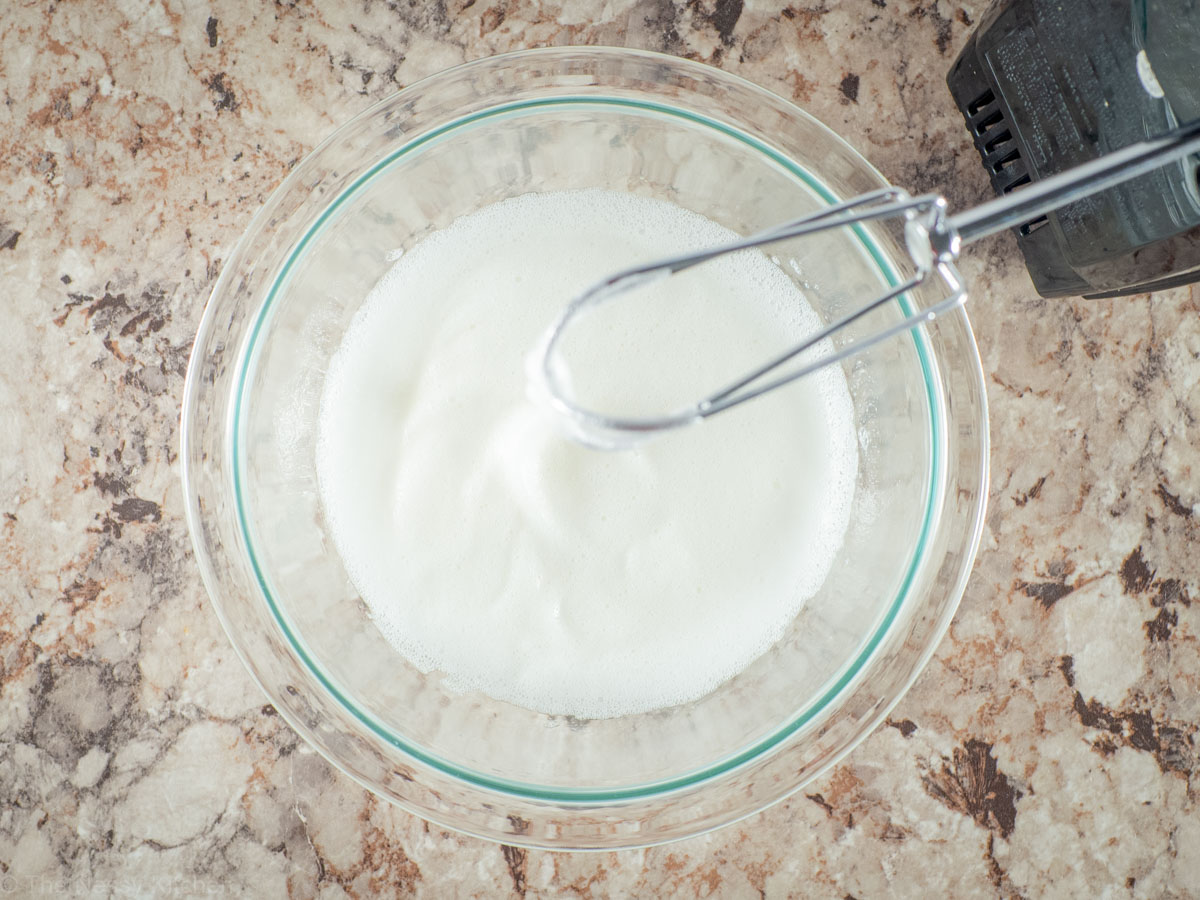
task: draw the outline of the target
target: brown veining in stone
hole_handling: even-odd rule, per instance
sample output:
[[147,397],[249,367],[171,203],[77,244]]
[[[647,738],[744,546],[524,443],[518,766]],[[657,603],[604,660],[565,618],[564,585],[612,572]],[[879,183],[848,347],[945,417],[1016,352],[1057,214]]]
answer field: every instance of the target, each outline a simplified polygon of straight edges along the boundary
[[1094,740],[1093,746],[1104,755],[1111,755],[1118,743],[1152,754],[1163,772],[1174,772],[1188,777],[1196,767],[1196,735],[1198,730],[1195,724],[1181,725],[1156,721],[1147,710],[1110,709],[1095,700],[1085,701],[1080,693],[1075,692],[1074,708],[1081,723],[1087,728],[1104,732]]
[[526,897],[526,851],[518,847],[507,845],[502,845],[501,849],[512,880],[514,892],[521,897]]
[[1154,571],[1149,568],[1142,554],[1142,550],[1139,546],[1121,563],[1120,574],[1123,587],[1126,593],[1139,593],[1146,590],[1150,585],[1154,577]]
[[998,771],[991,745],[976,739],[970,739],[960,748],[954,749],[951,759],[944,760],[939,768],[930,770],[921,780],[929,794],[954,810],[970,816],[981,826],[997,830],[1001,837],[1009,837],[1015,826],[1017,813],[1016,802],[1021,796],[1004,774]]

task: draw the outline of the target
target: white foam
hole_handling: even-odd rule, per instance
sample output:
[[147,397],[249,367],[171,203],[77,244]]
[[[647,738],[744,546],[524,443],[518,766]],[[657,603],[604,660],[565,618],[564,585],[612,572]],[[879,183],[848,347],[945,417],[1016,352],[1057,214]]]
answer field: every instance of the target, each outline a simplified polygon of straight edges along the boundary
[[[837,367],[699,425],[624,452],[596,451],[568,441],[526,393],[525,358],[569,298],[618,267],[731,239],[732,232],[675,205],[621,193],[582,191],[527,195],[485,208],[426,238],[401,257],[362,304],[331,364],[322,403],[317,462],[322,503],[336,548],[382,633],[414,666],[443,673],[450,685],[549,713],[603,718],[676,705],[706,695],[768,649],[824,580],[848,525],[857,462],[850,395]],[[597,403],[625,412],[657,411],[678,395],[692,401],[817,325],[816,317],[788,277],[760,253],[748,252],[706,265],[613,304],[612,317],[577,337],[571,377]]]

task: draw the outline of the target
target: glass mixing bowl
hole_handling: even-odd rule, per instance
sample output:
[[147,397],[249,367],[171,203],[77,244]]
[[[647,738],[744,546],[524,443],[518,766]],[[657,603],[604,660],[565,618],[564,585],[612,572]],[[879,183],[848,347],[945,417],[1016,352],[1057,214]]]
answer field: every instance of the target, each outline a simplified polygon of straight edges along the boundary
[[[575,188],[606,188],[666,199],[740,232],[751,232],[886,183],[866,161],[816,120],[761,88],[712,68],[655,54],[618,49],[565,48],[521,52],[459,66],[406,89],[345,124],[298,165],[257,215],[224,266],[200,326],[188,374],[183,413],[182,454],[188,518],[200,567],[215,609],[245,665],[289,724],[336,766],[374,792],[438,824],[507,843],[559,848],[613,848],[679,839],[734,821],[784,797],[831,766],[876,726],[908,688],[946,630],[964,588],[979,539],[986,492],[987,418],[980,363],[966,315],[960,312],[855,357],[844,366],[855,406],[859,464],[851,525],[830,575],[778,644],[736,677],[698,701],[649,713],[600,720],[544,715],[473,693],[456,693],[397,654],[376,628],[334,549],[319,502],[314,463],[317,418],[326,368],[359,304],[401,251],[464,214],[517,194]],[[891,234],[872,225],[777,245],[769,251],[828,321],[894,283],[908,256]],[[936,300],[918,291],[888,315]]]

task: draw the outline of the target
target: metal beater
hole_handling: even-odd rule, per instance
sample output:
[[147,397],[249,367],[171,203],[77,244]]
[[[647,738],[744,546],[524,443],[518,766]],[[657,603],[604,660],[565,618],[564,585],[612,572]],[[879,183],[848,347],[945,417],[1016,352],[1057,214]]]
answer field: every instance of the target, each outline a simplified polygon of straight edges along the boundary
[[[914,197],[901,188],[888,188],[868,193],[740,240],[694,253],[662,259],[612,274],[572,300],[545,336],[533,370],[543,393],[575,439],[602,449],[630,447],[658,433],[693,424],[762,395],[962,306],[968,297],[955,263],[964,244],[1024,224],[1062,207],[1200,151],[1200,119],[1151,140],[1139,142],[1044,179],[1022,189],[953,215],[948,214],[945,198],[935,193]],[[583,312],[635,289],[726,254],[834,228],[883,219],[901,219],[915,273],[903,283],[824,328],[725,387],[684,408],[655,417],[612,417],[582,407],[569,398],[554,356],[565,331]],[[791,360],[876,309],[918,287],[936,275],[949,291],[946,298],[878,331],[773,378],[766,377]]]

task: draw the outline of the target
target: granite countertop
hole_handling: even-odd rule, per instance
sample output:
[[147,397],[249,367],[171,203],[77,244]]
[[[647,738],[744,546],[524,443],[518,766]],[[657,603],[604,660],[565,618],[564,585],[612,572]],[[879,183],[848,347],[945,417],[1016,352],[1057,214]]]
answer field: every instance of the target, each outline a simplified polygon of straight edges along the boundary
[[943,79],[984,3],[859,0],[784,7],[736,0],[457,0],[342,3],[116,0],[104,4],[9,3],[0,15],[0,361],[0,894],[15,896],[473,896],[577,897],[1200,896],[1200,466],[1200,289],[1096,302],[1037,299],[1009,236],[969,250],[963,263],[991,401],[992,469],[989,515],[976,569],[949,635],[894,715],[833,771],[774,808],[709,836],[644,851],[577,855],[519,850],[442,832],[370,795],[300,743],[246,675],[209,607],[189,545],[179,478],[178,417],[191,340],[224,255],[289,168],[340,122],[401,87],[453,63],[526,46],[606,43],[654,49],[713,63],[792,99],[841,133],[896,183],[918,189],[941,187],[958,206],[985,197],[989,190]]

